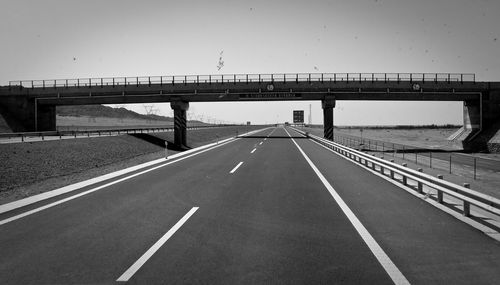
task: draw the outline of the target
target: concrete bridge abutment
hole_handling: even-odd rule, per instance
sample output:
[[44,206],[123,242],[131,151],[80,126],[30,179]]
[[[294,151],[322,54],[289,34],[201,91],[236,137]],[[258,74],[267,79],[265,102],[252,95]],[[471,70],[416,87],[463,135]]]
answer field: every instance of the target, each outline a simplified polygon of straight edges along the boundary
[[0,113],[10,128],[14,132],[52,131],[56,130],[56,105],[41,105],[36,99],[25,96],[20,96],[0,96]]
[[190,149],[187,145],[187,117],[186,112],[189,108],[189,102],[179,100],[171,101],[171,107],[174,111],[174,143],[175,147],[183,150]]
[[500,91],[489,91],[481,94],[479,100],[466,100],[463,104],[463,127],[460,135],[455,138],[454,140],[460,143],[465,151],[481,151],[486,150],[497,153],[500,152]]

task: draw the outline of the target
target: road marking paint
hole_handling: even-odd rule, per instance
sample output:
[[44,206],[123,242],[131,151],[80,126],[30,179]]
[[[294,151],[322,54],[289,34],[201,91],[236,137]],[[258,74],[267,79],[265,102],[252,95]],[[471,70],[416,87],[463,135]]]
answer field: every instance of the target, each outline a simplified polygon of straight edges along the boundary
[[244,162],[241,162],[237,164],[230,172],[230,174],[234,173],[243,163]]
[[254,148],[251,152],[252,155],[256,150],[256,148]]
[[[47,209],[83,196],[113,185],[135,177],[166,166],[200,154],[238,140],[241,138],[227,138],[223,144],[221,140],[218,145],[214,143],[209,147],[203,146],[198,149],[204,148],[203,150],[194,153],[166,163],[131,175],[114,181],[89,190],[80,193],[57,201],[25,212],[0,221],[0,226]],[[25,206],[68,192],[74,191],[95,183],[91,183],[74,189],[73,184],[60,189],[66,189],[66,187],[71,187],[71,189],[56,195],[44,196],[43,198],[31,201],[33,197],[26,198],[30,202],[17,201],[3,205],[0,205],[0,214]],[[261,129],[244,134],[249,135],[263,130]],[[177,154],[170,157],[177,157],[187,152]],[[19,206],[18,202],[23,202]],[[43,193],[39,195],[46,194]],[[11,204],[16,204],[12,206]]]
[[266,138],[270,137],[274,132],[277,128],[274,128],[270,134],[268,134]]
[[[491,229],[490,227],[486,226],[475,221],[465,217],[460,213],[457,212],[453,209],[447,208],[447,206],[443,204],[438,203],[434,200],[424,198],[428,195],[432,195],[429,188],[428,193],[424,195],[415,192],[415,189],[408,186],[402,185],[400,182],[390,178],[390,177],[383,175],[379,172],[372,169],[361,164],[355,164],[361,167],[373,174],[381,178],[412,195],[424,201],[438,209],[471,226],[479,230],[488,236],[500,242],[500,233]],[[331,152],[338,157],[347,161],[351,162],[353,161],[346,157],[323,145],[313,140],[312,142],[325,149]],[[471,214],[476,217],[480,217],[484,214],[471,210]]]
[[61,200],[57,201],[29,211],[23,213],[0,221],[0,225],[2,225],[13,221],[27,216],[41,211],[72,200],[91,193],[102,189],[121,182],[128,180],[135,177],[155,170],[180,161],[191,157],[205,152],[216,148],[237,140],[239,140],[235,139],[203,150],[190,155],[185,156],[178,159],[140,172],[114,181],[103,185],[80,193]]
[[336,191],[318,169],[310,159],[291,136],[286,129],[285,130],[293,142],[305,159],[335,200],[356,230],[366,244],[395,284],[410,284],[406,278],[379,245],[351,210]]
[[178,222],[149,249],[129,268],[115,281],[121,282],[125,282],[129,280],[148,260],[165,242],[169,240],[178,229],[200,208],[198,207],[193,207],[190,211],[183,216]]
[[[139,170],[165,161],[165,157],[135,166],[104,175],[66,186],[50,191],[29,197],[5,204],[0,205],[0,214],[4,213],[51,198],[77,190],[101,182]],[[168,159],[172,159],[190,154],[191,153],[217,145],[217,143],[211,143],[183,152],[182,152],[169,156]],[[249,132],[241,136],[247,136],[270,128],[266,128]],[[220,144],[231,141],[236,138],[229,138],[218,142]]]
[[263,143],[264,142],[260,142],[259,145],[262,145]]

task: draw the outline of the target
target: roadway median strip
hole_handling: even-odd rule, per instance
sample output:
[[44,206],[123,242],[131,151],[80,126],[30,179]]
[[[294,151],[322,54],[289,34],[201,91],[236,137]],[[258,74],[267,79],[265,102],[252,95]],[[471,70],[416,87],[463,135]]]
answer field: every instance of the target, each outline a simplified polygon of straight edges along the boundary
[[234,173],[243,163],[244,162],[239,162],[230,172],[230,174]]
[[149,249],[130,267],[115,281],[122,282],[126,282],[146,263],[152,255],[158,251],[161,246],[172,237],[175,232],[180,229],[180,228],[200,207],[193,207],[190,211],[183,216],[178,222]]
[[330,193],[334,199],[356,230],[366,244],[395,284],[410,284],[406,278],[379,245],[373,237],[359,220],[348,206],[319,170],[305,153],[290,135],[286,129],[285,130],[292,141],[326,188]]

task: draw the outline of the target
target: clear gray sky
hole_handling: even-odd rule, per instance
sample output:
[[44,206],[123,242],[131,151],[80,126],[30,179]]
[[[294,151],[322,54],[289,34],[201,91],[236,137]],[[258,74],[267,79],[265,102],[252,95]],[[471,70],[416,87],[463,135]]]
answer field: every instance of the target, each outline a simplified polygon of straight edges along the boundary
[[[299,1],[290,0],[240,1],[167,1],[89,0],[83,1],[61,0],[0,0],[0,85],[6,85],[9,80],[96,77],[203,74],[325,72],[430,72],[475,73],[478,81],[500,81],[500,0],[373,0]],[[335,113],[335,124],[427,124],[460,123],[462,119],[461,103],[439,103],[349,102],[337,102]],[[292,120],[292,109],[306,109],[306,118],[311,103],[313,123],[322,123],[320,102],[274,103],[200,103],[191,105],[191,116],[210,117],[225,121],[238,122],[250,121],[258,123]],[[169,104],[156,104],[162,115],[171,115]],[[142,105],[128,105],[133,110],[144,112]],[[219,58],[222,51],[224,66],[218,71]]]

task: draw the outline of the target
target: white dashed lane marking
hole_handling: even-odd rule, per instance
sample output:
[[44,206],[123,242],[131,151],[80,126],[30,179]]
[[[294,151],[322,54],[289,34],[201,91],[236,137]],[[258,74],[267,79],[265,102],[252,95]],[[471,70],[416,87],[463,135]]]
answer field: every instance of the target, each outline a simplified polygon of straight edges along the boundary
[[244,162],[241,162],[237,164],[230,172],[230,174],[234,173],[243,163]]
[[186,214],[164,235],[147,251],[129,268],[115,281],[122,282],[126,282],[140,269],[159,248],[171,237],[172,237],[175,232],[180,229],[180,228],[200,207],[194,207]]

